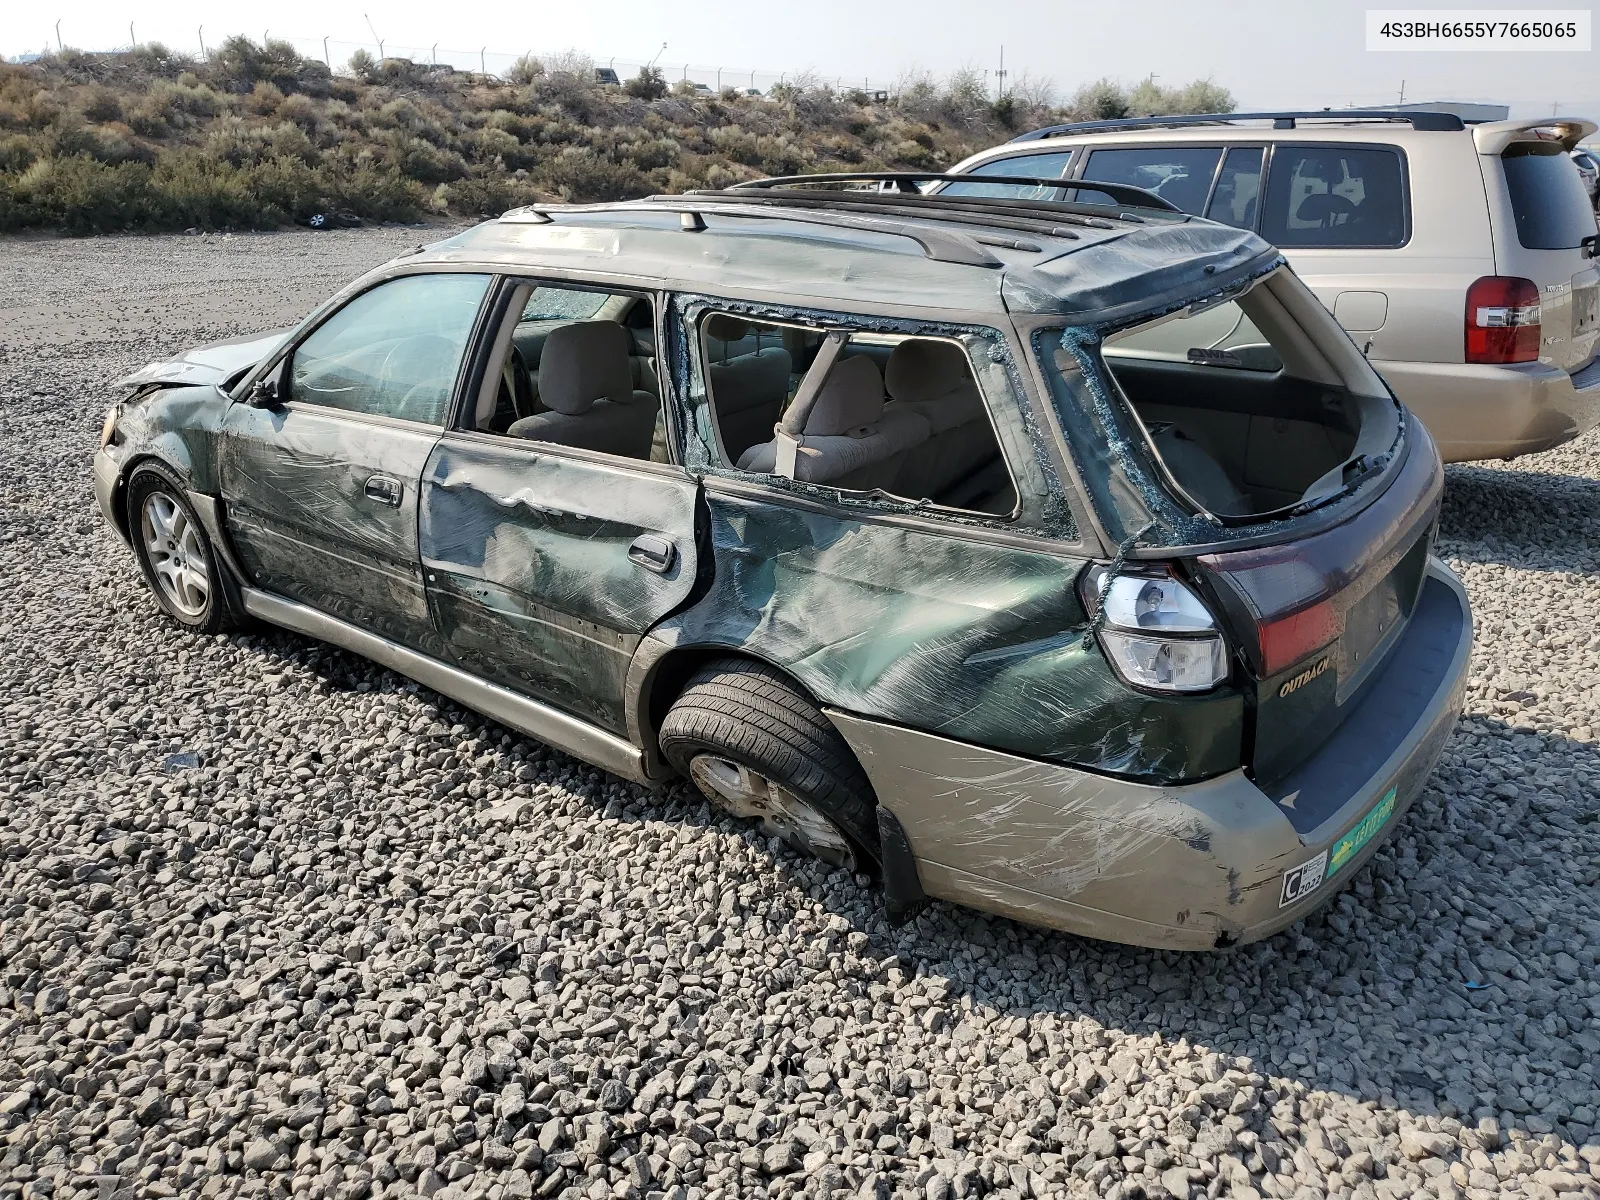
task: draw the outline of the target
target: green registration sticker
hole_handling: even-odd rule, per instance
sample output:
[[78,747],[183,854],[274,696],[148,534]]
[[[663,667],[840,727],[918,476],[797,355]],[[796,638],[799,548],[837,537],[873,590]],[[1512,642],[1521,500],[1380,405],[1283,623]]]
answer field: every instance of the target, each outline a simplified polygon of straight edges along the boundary
[[1393,815],[1396,806],[1397,788],[1391,787],[1377,805],[1352,829],[1334,844],[1330,851],[1328,866],[1328,876],[1332,875],[1353,858],[1361,848],[1383,829]]

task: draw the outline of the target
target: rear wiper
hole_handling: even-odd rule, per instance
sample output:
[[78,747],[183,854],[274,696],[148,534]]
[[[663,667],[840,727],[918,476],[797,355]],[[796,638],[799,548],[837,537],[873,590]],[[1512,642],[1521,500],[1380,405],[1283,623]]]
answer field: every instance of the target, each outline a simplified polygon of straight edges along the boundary
[[1388,463],[1389,455],[1381,454],[1373,456],[1363,453],[1345,463],[1341,473],[1341,481],[1345,488],[1355,487],[1368,476],[1381,471]]

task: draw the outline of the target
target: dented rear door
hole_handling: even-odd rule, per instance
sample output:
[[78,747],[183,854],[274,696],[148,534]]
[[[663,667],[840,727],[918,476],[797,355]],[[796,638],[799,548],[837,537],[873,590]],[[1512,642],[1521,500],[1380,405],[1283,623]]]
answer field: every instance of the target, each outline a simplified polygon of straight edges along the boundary
[[697,571],[695,520],[698,485],[683,468],[490,435],[454,431],[440,441],[424,470],[421,493],[420,543],[427,594],[441,638],[453,658],[472,671],[617,732],[625,732],[623,696],[629,662],[644,632],[687,600]]

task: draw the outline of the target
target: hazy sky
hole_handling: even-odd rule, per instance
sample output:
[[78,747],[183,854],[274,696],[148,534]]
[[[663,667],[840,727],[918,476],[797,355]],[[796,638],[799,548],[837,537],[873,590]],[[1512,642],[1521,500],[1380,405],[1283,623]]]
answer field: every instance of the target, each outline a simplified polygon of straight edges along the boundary
[[1363,4],[1333,0],[1312,5],[1253,0],[1149,0],[1136,6],[1074,0],[806,0],[802,3],[613,0],[597,3],[450,4],[367,0],[279,0],[260,6],[166,0],[155,6],[96,0],[64,0],[37,6],[18,0],[0,18],[0,54],[13,55],[53,46],[57,16],[65,44],[90,49],[125,46],[130,18],[139,41],[155,40],[196,52],[200,25],[209,46],[231,33],[292,38],[303,50],[319,52],[325,36],[336,66],[357,43],[372,43],[366,13],[390,52],[426,57],[437,42],[439,59],[466,65],[487,45],[491,71],[495,56],[578,48],[603,63],[616,56],[620,68],[651,58],[666,41],[660,60],[671,80],[692,64],[689,74],[711,81],[710,69],[726,67],[723,82],[740,82],[753,69],[766,78],[809,68],[825,76],[886,86],[907,69],[995,68],[1004,44],[1007,69],[1050,77],[1061,94],[1104,74],[1130,82],[1153,72],[1163,84],[1210,76],[1233,92],[1241,107],[1314,107],[1394,102],[1403,82],[1407,100],[1458,99],[1512,103],[1515,116],[1560,111],[1600,117],[1600,71],[1596,53],[1376,53],[1365,50]]

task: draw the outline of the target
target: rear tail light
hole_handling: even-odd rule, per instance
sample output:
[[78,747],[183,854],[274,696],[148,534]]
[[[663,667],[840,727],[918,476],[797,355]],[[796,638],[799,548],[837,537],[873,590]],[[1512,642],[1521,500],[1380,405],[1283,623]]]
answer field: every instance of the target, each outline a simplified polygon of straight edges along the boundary
[[1103,619],[1099,624],[1098,637],[1105,654],[1119,676],[1134,686],[1159,691],[1181,693],[1205,691],[1225,681],[1229,672],[1227,651],[1214,619],[1200,598],[1188,586],[1169,574],[1110,576],[1104,567],[1085,576],[1085,604],[1091,610],[1103,606]]
[[1467,290],[1465,317],[1465,361],[1478,364],[1501,364],[1536,361],[1541,340],[1540,290],[1533,281],[1520,277],[1489,276],[1477,279]]

